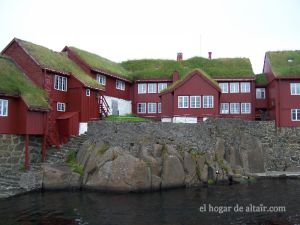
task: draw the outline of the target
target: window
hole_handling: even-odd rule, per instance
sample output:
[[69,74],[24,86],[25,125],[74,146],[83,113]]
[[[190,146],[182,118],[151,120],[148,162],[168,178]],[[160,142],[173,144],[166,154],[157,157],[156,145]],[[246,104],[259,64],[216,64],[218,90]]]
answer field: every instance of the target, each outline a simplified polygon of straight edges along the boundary
[[251,112],[251,103],[241,103],[241,114],[250,114]]
[[291,112],[291,117],[292,121],[300,121],[300,109],[292,109]]
[[220,106],[220,114],[229,114],[229,103],[221,103]]
[[137,106],[137,113],[146,113],[146,103],[138,103]]
[[256,99],[265,99],[265,95],[266,97],[265,92],[265,88],[256,88]]
[[120,80],[116,80],[116,89],[121,90],[125,90],[125,82]]
[[144,83],[139,83],[138,86],[138,94],[141,94],[146,93],[146,86],[148,86]]
[[62,76],[56,75],[55,76],[54,89],[62,91],[67,91],[67,78]]
[[0,99],[0,116],[8,116],[8,100],[2,99]]
[[241,87],[241,93],[250,93],[250,82],[242,82],[240,83]]
[[106,76],[98,74],[97,73],[96,79],[99,83],[105,86],[106,84]]
[[90,96],[90,89],[86,89],[86,96]]
[[239,93],[239,83],[237,82],[233,82],[235,83],[230,83],[230,93]]
[[178,108],[188,108],[188,96],[178,96]]
[[300,95],[300,83],[291,83],[290,85],[291,91],[291,95]]
[[149,115],[151,113],[156,113],[156,103],[148,103],[148,111]]
[[65,112],[66,109],[65,104],[66,103],[57,102],[57,111],[60,111]]
[[158,112],[159,113],[161,113],[161,103],[157,103],[158,105],[157,104]]
[[200,108],[201,106],[201,96],[190,96],[190,108]]
[[157,84],[155,83],[148,83],[148,93],[157,93]]
[[222,93],[228,93],[228,83],[219,83],[219,85],[221,89]]
[[240,103],[230,103],[230,114],[239,114],[240,112]]
[[214,106],[213,104],[214,98],[213,96],[203,96],[203,108],[213,108]]
[[167,88],[167,83],[158,83],[158,93],[159,93],[163,90]]

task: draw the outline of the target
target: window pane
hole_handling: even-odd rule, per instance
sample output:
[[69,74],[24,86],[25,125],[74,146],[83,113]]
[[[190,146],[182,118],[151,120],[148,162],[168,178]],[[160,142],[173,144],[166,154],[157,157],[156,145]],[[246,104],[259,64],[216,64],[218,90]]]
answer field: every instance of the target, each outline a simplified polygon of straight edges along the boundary
[[167,83],[159,83],[158,86],[158,93],[159,93],[166,88],[167,88]]
[[222,93],[228,93],[228,83],[219,83],[219,85],[221,89]]

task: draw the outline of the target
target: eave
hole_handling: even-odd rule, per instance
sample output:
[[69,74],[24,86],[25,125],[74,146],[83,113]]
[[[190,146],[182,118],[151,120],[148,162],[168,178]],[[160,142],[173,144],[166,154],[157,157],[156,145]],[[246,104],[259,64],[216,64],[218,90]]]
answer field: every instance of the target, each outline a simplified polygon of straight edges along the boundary
[[96,68],[91,68],[92,71],[97,73],[101,73],[108,76],[121,80],[125,81],[129,83],[132,83],[132,81],[117,74],[110,73],[104,70]]

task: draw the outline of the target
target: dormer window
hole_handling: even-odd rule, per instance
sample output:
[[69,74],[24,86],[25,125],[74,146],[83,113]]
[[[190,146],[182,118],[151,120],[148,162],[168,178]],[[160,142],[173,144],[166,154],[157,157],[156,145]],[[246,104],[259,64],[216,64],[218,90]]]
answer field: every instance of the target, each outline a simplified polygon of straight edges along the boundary
[[105,86],[106,84],[106,76],[98,74],[97,73],[96,79],[99,83]]
[[288,60],[288,63],[292,63],[293,62],[293,58],[288,58],[287,62]]
[[63,91],[67,91],[67,78],[62,76],[56,75],[55,76],[54,89],[56,90]]

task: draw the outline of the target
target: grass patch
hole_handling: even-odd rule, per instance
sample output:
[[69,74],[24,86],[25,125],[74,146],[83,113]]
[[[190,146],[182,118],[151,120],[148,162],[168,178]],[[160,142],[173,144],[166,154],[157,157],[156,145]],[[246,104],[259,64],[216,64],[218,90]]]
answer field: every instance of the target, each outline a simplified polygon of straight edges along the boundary
[[207,181],[208,185],[214,185],[215,183],[215,181],[211,179],[208,179],[208,183]]
[[268,82],[267,78],[265,74],[258,74],[254,77],[256,77],[256,84],[261,85],[267,85],[268,83]]
[[143,118],[132,115],[119,116],[111,115],[112,116],[108,116],[105,120],[110,121],[115,121],[132,122],[149,122],[153,121],[151,119]]
[[77,173],[81,176],[83,176],[84,172],[83,166],[76,162],[76,153],[74,152],[70,152],[67,157],[67,158],[66,162],[69,167],[70,167],[73,172]]

